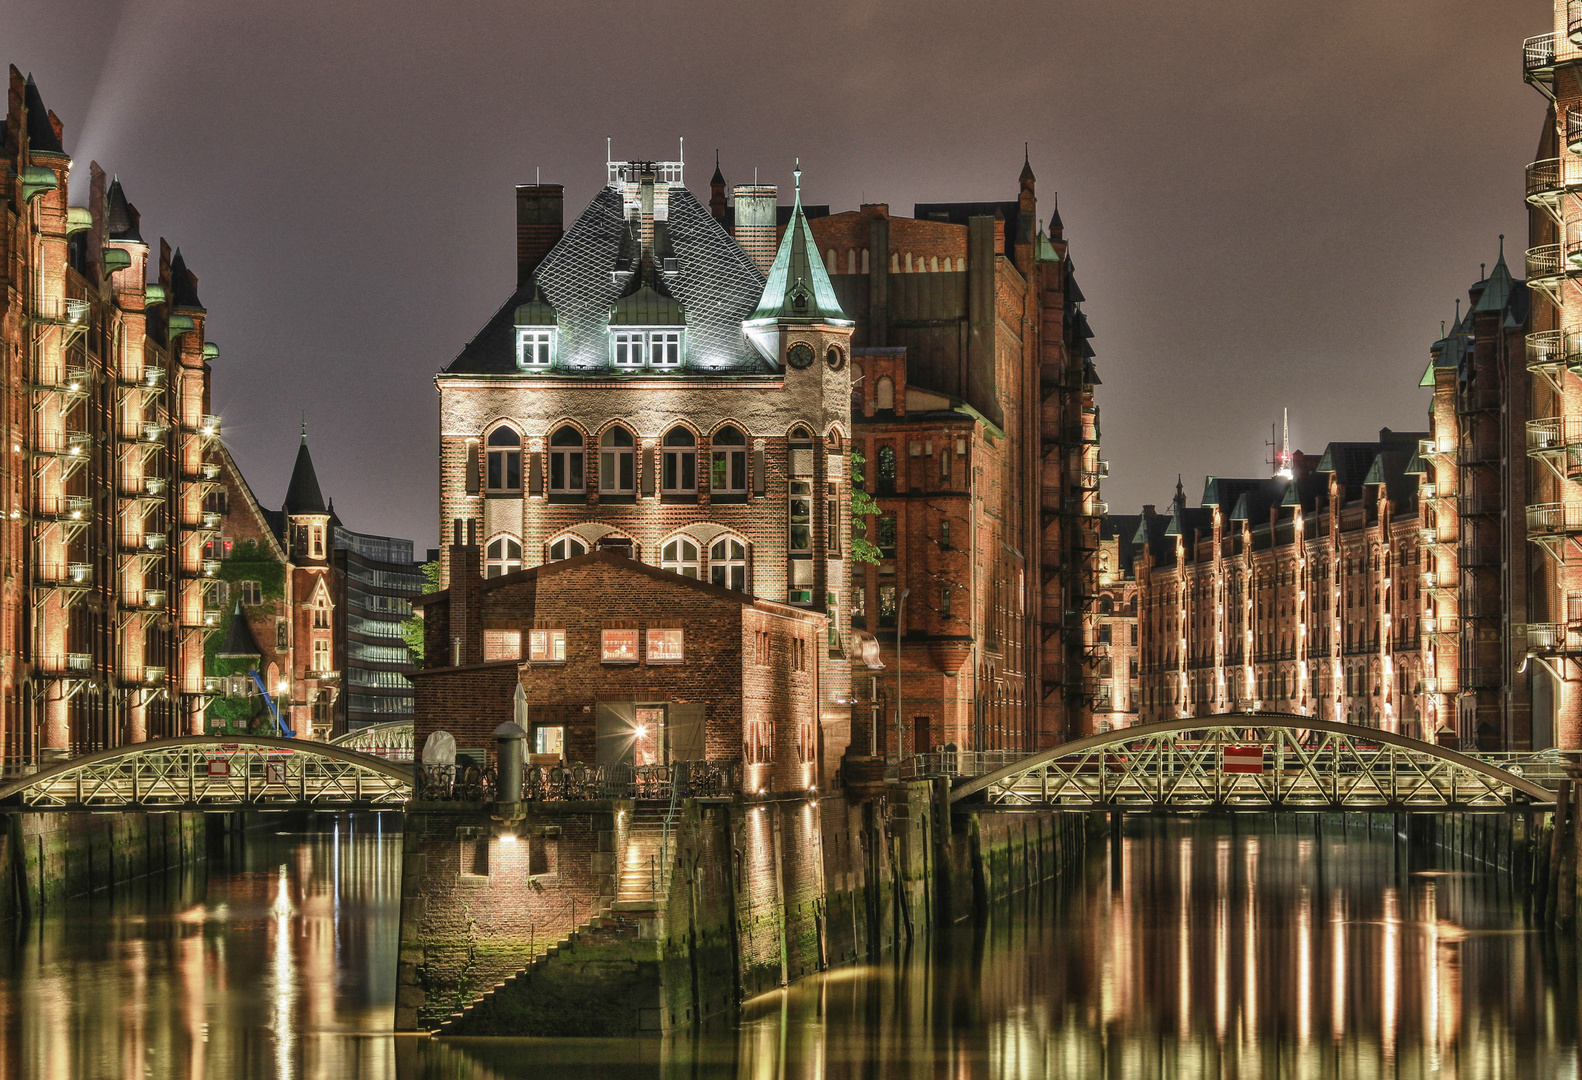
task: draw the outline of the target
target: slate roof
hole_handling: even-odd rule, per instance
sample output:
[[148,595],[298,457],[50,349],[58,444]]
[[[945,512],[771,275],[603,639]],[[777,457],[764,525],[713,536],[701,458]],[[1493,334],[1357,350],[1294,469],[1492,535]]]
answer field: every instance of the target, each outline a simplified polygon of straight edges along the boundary
[[230,624],[225,637],[216,654],[219,658],[228,658],[261,657],[262,652],[243,612],[241,600],[237,599]]
[[191,309],[204,310],[197,292],[197,280],[187,267],[179,247],[174,253],[170,266],[172,289],[171,305],[173,309]]
[[64,149],[49,119],[48,111],[31,73],[26,79],[25,92],[25,106],[27,114],[27,132],[29,149],[33,152],[64,154]]
[[325,514],[329,512],[321,492],[304,433],[283,505],[283,513],[288,516],[304,514]]
[[106,223],[109,239],[116,241],[145,242],[140,234],[139,217],[135,208],[127,199],[117,176],[113,179],[106,195]]
[[1137,531],[1142,519],[1140,515],[1107,515],[1101,522],[1101,539],[1115,539],[1117,543],[1118,571],[1125,577],[1133,577],[1136,551],[1134,545]]
[[[446,369],[445,374],[518,374],[513,316],[518,306],[533,301],[536,286],[558,315],[559,339],[553,374],[613,374],[606,334],[612,307],[631,285],[629,275],[614,272],[630,230],[623,216],[623,198],[618,190],[603,187],[537,268],[533,278],[515,291]],[[764,277],[744,251],[687,189],[670,185],[665,240],[677,259],[677,271],[662,274],[663,287],[684,309],[687,328],[683,369],[695,372],[770,373],[773,369],[748,345],[740,324],[756,308],[764,287]]]

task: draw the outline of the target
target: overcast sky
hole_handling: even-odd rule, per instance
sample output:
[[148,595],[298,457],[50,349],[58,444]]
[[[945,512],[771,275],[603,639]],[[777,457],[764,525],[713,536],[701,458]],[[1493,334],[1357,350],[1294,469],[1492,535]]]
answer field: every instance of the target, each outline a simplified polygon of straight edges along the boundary
[[1327,0],[1323,3],[1118,3],[1113,0],[800,0],[796,3],[482,0],[0,0],[8,61],[37,76],[46,104],[63,118],[84,191],[89,158],[120,176],[150,241],[167,236],[198,275],[217,359],[212,397],[237,460],[266,506],[282,501],[304,409],[321,484],[349,528],[437,542],[437,399],[431,378],[514,289],[514,183],[564,182],[569,222],[602,183],[606,135],[619,157],[669,158],[686,137],[689,185],[705,199],[716,146],[729,182],[788,182],[792,156],[801,155],[807,199],[839,210],[878,200],[905,214],[916,201],[1012,199],[1027,140],[1044,216],[1056,193],[1096,339],[1108,498],[1115,513],[1168,499],[1180,472],[1195,503],[1205,474],[1264,474],[1270,425],[1288,405],[1296,448],[1426,425],[1427,395],[1416,387],[1431,343],[1505,233],[1517,277],[1524,240],[1523,169],[1538,142],[1544,99],[1520,80],[1521,39],[1552,28],[1544,0]]

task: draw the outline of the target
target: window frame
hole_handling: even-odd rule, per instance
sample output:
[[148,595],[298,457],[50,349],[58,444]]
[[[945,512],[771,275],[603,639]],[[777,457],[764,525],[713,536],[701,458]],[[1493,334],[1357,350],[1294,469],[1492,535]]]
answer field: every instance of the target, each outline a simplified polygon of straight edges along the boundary
[[519,662],[522,658],[522,630],[496,629],[485,629],[483,633],[483,658],[485,663],[513,660]]
[[[567,636],[565,628],[536,627],[528,629],[528,644],[527,661],[532,664],[545,665],[562,665],[566,662]],[[541,648],[544,655],[537,655]]]
[[[614,367],[623,370],[636,370],[647,366],[647,331],[628,329],[610,330],[611,362]],[[636,352],[635,360],[632,352],[635,348]],[[627,359],[622,360],[623,351]]]
[[647,351],[648,367],[661,370],[675,370],[682,366],[684,359],[684,344],[683,331],[679,328],[652,330],[648,334]]
[[[695,538],[686,533],[679,533],[667,538],[660,545],[660,569],[693,579],[702,581],[703,562],[702,558],[703,548]],[[686,558],[685,553],[687,548],[691,549],[691,559]],[[673,547],[676,553],[674,557],[669,553]],[[686,573],[688,569],[693,570],[691,574]]]
[[[586,492],[587,471],[586,466],[586,437],[580,430],[568,424],[558,428],[550,435],[549,448],[550,466],[546,480],[546,490],[551,495],[580,495]],[[575,436],[577,442],[554,442],[567,432]],[[577,483],[572,487],[570,480],[574,471]],[[557,473],[560,483],[557,487]]]
[[750,487],[751,479],[747,461],[748,442],[745,432],[735,425],[727,425],[711,436],[709,477],[711,494],[730,496],[746,496]]
[[[489,492],[518,492],[522,490],[522,437],[514,427],[503,423],[487,433],[484,440],[485,462],[485,490]],[[507,433],[515,439],[514,444],[500,443],[493,441],[502,433]]]
[[[513,534],[501,533],[490,539],[485,545],[484,564],[484,579],[489,580],[504,576],[509,573],[522,569],[523,565],[521,542]],[[500,555],[491,554],[496,545],[500,547]],[[515,554],[511,554],[513,547]]]
[[[552,562],[561,561],[587,554],[590,548],[587,542],[579,535],[572,533],[566,533],[555,536],[545,547],[547,555],[546,562]],[[565,545],[566,554],[556,556],[555,551],[555,546]],[[579,545],[583,549],[575,554],[570,553],[571,544]]]
[[[650,626],[645,633],[645,662],[650,665],[679,665],[685,661],[685,639],[683,627],[660,627]],[[673,639],[674,656],[670,647]]]
[[[610,496],[636,496],[636,439],[633,433],[623,425],[614,425],[601,434],[599,441],[599,462],[598,491],[601,497]],[[622,434],[630,442],[624,443],[617,441]]]
[[[792,553],[811,554],[813,550],[814,500],[812,480],[788,480],[787,491],[787,550]],[[799,529],[805,531],[805,542],[798,544]],[[803,517],[800,521],[797,509],[799,504],[804,505]]]
[[[557,335],[555,327],[519,327],[517,331],[517,363],[519,368],[526,370],[543,370],[553,365]],[[527,359],[529,352],[529,342],[532,343],[532,361]]]
[[[630,628],[616,627],[606,627],[601,629],[601,638],[600,663],[610,665],[630,666],[640,663],[640,632],[635,626]],[[621,654],[611,655],[612,635],[630,635],[631,656]]]
[[[709,583],[743,593],[748,593],[751,546],[748,541],[733,534],[726,533],[715,537],[708,546],[708,557]],[[739,570],[741,583],[740,587],[731,583],[733,577]],[[715,548],[725,544],[725,553],[720,556],[715,556]],[[724,581],[715,581],[716,570],[721,571]],[[732,544],[742,550],[739,557],[734,554]]]
[[[677,425],[666,432],[661,441],[661,463],[660,490],[663,495],[692,495],[698,492],[697,437],[689,428]],[[688,441],[684,443],[670,441],[683,435]]]

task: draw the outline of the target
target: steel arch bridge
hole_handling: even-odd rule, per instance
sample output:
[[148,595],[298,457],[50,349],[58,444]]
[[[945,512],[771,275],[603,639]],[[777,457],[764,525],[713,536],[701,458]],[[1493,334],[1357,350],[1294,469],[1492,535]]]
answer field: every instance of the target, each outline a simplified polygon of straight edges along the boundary
[[358,809],[401,809],[412,795],[412,767],[326,743],[260,736],[188,736],[127,745],[77,757],[0,786],[0,804],[42,809],[238,809],[253,808],[339,811]]
[[329,744],[394,761],[411,762],[414,756],[414,724],[411,718],[366,726],[329,740]]
[[1079,739],[1038,753],[954,787],[949,799],[954,803],[975,799],[997,806],[1075,810],[1163,811],[1379,810],[1401,812],[1430,812],[1545,807],[1554,801],[1554,792],[1530,779],[1453,750],[1378,729],[1281,714],[1228,714],[1139,725]]

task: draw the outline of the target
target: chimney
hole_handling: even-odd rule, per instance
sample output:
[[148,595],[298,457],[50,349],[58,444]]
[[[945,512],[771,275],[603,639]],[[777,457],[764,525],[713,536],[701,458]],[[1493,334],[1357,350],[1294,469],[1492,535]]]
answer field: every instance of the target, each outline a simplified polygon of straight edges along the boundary
[[474,544],[454,545],[450,548],[449,627],[452,638],[452,663],[458,667],[483,663],[481,603],[482,570],[481,549]]
[[646,166],[640,174],[639,189],[639,224],[641,247],[641,257],[644,278],[651,281],[654,262],[655,180],[653,169]]
[[547,185],[520,185],[516,187],[517,212],[518,286],[524,284],[563,234],[563,185],[551,184]]
[[737,242],[766,276],[772,265],[777,251],[777,222],[778,200],[777,187],[770,185],[744,185],[733,188],[734,210],[734,236]]

